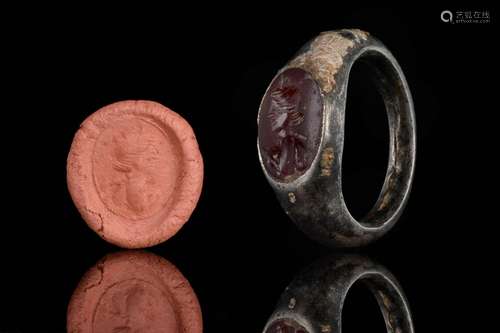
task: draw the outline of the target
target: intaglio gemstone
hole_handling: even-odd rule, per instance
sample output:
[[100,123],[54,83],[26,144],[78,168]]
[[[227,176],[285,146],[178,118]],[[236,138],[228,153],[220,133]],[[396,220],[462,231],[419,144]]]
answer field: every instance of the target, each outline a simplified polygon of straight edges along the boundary
[[322,127],[323,102],[319,86],[309,73],[299,68],[289,68],[281,73],[274,79],[262,101],[258,124],[259,146],[263,163],[267,171],[271,176],[279,181],[286,182],[292,181],[304,173],[310,166],[316,155],[321,137]]

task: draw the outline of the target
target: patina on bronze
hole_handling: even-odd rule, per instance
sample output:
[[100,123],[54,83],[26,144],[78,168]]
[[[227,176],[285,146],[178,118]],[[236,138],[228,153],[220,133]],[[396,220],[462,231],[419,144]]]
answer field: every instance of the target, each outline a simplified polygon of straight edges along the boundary
[[[261,165],[283,208],[300,229],[313,239],[329,246],[349,247],[365,245],[386,233],[399,218],[407,202],[414,173],[416,149],[416,126],[411,93],[401,68],[389,50],[378,40],[366,32],[354,28],[325,32],[307,43],[287,65],[278,72],[266,92],[260,106],[258,119],[259,129],[258,148]],[[385,103],[390,130],[389,159],[385,181],[378,199],[366,216],[358,221],[349,212],[342,193],[342,157],[344,142],[345,106],[350,69],[357,61],[367,63],[370,70],[366,77],[373,79]]]

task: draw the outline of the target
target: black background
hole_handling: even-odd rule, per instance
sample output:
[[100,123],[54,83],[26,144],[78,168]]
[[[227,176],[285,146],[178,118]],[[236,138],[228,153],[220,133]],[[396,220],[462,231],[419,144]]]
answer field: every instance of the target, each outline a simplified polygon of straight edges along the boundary
[[[65,332],[66,306],[80,278],[100,257],[120,249],[105,242],[86,226],[73,204],[66,187],[66,159],[74,133],[85,118],[100,107],[119,100],[142,99],[158,101],[182,115],[193,127],[204,159],[205,176],[202,196],[189,222],[171,240],[147,250],[171,260],[190,281],[199,298],[203,314],[205,332],[261,332],[281,293],[296,273],[319,257],[341,251],[329,250],[308,240],[288,219],[261,171],[256,151],[257,112],[261,96],[275,74],[305,42],[322,31],[349,27],[365,29],[385,43],[402,66],[413,94],[418,126],[418,148],[416,173],[412,194],[403,216],[391,232],[371,246],[347,252],[359,252],[385,265],[399,280],[409,300],[416,329],[421,332],[461,330],[477,324],[468,307],[477,292],[473,278],[488,262],[488,231],[493,220],[480,215],[488,210],[487,192],[478,190],[479,186],[494,186],[488,176],[486,158],[495,151],[493,141],[482,138],[493,113],[493,52],[495,12],[490,8],[423,8],[391,9],[326,7],[311,4],[306,8],[272,12],[267,8],[211,8],[216,15],[197,7],[197,14],[170,10],[118,12],[95,11],[92,16],[74,12],[30,25],[12,37],[13,62],[7,64],[16,74],[10,85],[22,94],[14,99],[18,127],[4,123],[5,147],[15,173],[6,176],[16,187],[9,194],[7,211],[14,213],[2,224],[2,272],[0,288],[0,332]],[[363,68],[354,66],[348,93],[344,188],[350,210],[360,217],[375,200],[383,181],[387,158],[387,125],[382,102],[364,76]],[[374,300],[365,289],[356,286],[345,307],[345,331],[385,332],[382,318]],[[444,24],[439,17],[443,10],[490,10],[492,24]]]

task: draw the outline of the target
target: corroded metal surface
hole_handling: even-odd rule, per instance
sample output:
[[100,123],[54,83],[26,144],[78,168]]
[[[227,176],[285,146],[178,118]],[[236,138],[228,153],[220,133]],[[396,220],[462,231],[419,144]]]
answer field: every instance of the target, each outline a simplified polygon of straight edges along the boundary
[[[297,177],[289,181],[281,181],[269,173],[263,161],[265,154],[259,147],[259,157],[266,177],[276,193],[282,207],[299,228],[313,239],[329,246],[350,247],[364,245],[380,237],[388,231],[400,217],[408,199],[414,172],[416,153],[416,127],[412,97],[404,75],[397,61],[386,47],[378,40],[368,33],[356,29],[324,32],[306,44],[290,62],[277,73],[276,79],[283,72],[292,68],[299,68],[308,72],[319,85],[323,102],[322,125],[318,127],[320,142],[314,152],[306,152],[315,156],[310,166]],[[385,181],[378,199],[374,206],[364,218],[358,221],[351,215],[345,203],[342,192],[342,157],[343,153],[346,98],[350,69],[357,60],[369,64],[370,72],[366,75],[373,77],[379,91],[385,102],[390,131],[389,160]],[[260,128],[262,120],[263,104],[261,104],[258,121]],[[302,138],[305,146],[308,138]],[[314,129],[309,129],[309,133],[313,133]]]

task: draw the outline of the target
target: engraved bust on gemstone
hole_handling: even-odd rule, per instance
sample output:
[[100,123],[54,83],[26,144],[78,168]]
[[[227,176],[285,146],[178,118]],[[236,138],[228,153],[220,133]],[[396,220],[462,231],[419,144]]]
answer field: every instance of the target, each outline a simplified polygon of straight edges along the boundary
[[323,102],[319,87],[309,73],[299,68],[291,68],[284,71],[275,78],[263,99],[259,119],[259,147],[264,165],[271,176],[281,181],[290,181],[302,175],[310,166],[317,152],[321,134]]
[[297,95],[297,89],[290,87],[284,87],[276,90],[271,93],[272,107],[267,116],[271,119],[272,131],[276,133],[279,139],[278,144],[270,148],[271,155],[270,162],[274,168],[282,172],[285,170],[285,163],[290,160],[290,162],[295,164],[298,170],[302,170],[305,164],[304,157],[304,146],[308,138],[300,133],[295,129],[304,121],[304,115],[297,110],[297,105],[294,101]]

